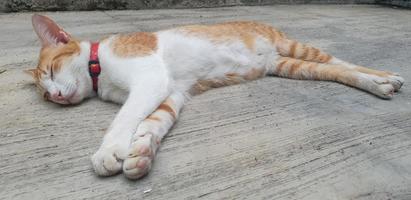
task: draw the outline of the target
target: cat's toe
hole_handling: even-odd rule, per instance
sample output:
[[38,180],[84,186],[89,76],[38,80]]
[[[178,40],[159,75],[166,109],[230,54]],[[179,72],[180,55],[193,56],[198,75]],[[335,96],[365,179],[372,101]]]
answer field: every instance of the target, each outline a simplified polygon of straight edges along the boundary
[[119,158],[115,151],[113,151],[109,149],[100,149],[91,157],[92,161],[93,167],[96,173],[101,176],[109,176],[114,175],[120,172],[122,168],[122,159]]
[[136,179],[140,178],[145,175],[150,171],[157,146],[153,134],[146,134],[141,136],[140,136],[130,145],[128,157],[125,160],[123,166],[123,171],[126,177],[130,179]]
[[381,98],[386,99],[390,99],[394,96],[395,87],[390,79],[383,77],[372,75],[371,75],[366,74],[362,75],[363,79],[360,79],[360,85],[361,83],[363,89],[380,97]]
[[138,156],[136,157],[132,157],[128,158],[124,161],[123,170],[124,173],[127,178],[132,179],[137,179],[142,177],[147,174],[150,170],[152,165],[152,158],[150,157],[142,156]]
[[377,92],[376,94],[382,98],[387,99],[391,99],[393,97],[395,89],[394,88],[392,84],[380,84],[379,83]]
[[399,91],[400,87],[401,88],[405,81],[401,76],[398,75],[400,74],[395,73],[394,75],[390,76],[388,76],[389,83],[390,82],[393,86],[395,91]]

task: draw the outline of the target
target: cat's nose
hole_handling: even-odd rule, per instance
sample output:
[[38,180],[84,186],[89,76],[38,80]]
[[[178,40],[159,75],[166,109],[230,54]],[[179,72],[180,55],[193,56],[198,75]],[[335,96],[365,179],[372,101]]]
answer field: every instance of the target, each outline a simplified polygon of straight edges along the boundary
[[50,96],[54,99],[57,100],[62,100],[66,99],[62,96],[61,91],[59,91],[54,93]]

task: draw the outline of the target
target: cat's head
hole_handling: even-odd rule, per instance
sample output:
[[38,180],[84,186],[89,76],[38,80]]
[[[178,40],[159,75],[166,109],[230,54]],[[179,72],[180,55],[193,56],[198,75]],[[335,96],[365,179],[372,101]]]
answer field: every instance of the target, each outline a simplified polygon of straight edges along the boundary
[[49,18],[45,16],[35,14],[32,17],[32,22],[34,30],[37,34],[42,45],[40,52],[38,64],[35,69],[25,70],[33,77],[41,95],[47,100],[60,104],[74,104],[78,103],[87,97],[91,95],[92,91],[91,81],[87,71],[88,52],[82,52],[81,47],[84,44],[74,39],[65,31]]

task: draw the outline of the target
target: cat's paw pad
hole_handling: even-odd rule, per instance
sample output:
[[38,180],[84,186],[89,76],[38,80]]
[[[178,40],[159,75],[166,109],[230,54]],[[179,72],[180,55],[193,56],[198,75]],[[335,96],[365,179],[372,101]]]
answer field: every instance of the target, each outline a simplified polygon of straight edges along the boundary
[[393,85],[389,83],[382,83],[377,86],[378,88],[378,90],[376,94],[381,97],[387,99],[391,99],[393,97],[395,89]]
[[120,158],[119,153],[120,152],[116,151],[116,147],[114,146],[110,148],[101,148],[91,157],[92,161],[93,167],[96,173],[101,176],[108,176],[116,174],[121,171],[123,159]]
[[395,73],[392,75],[387,77],[387,78],[389,81],[393,86],[395,91],[397,91],[401,88],[405,81],[404,78],[402,78],[399,74]]
[[389,79],[385,77],[376,76],[376,75],[363,74],[362,76],[361,83],[363,89],[368,91],[384,99],[390,99],[393,97],[395,89],[393,85]]
[[126,177],[132,179],[136,179],[140,178],[145,175],[150,171],[155,153],[158,143],[155,137],[150,133],[148,133],[138,137],[131,145],[129,149],[129,153],[123,164],[123,171]]

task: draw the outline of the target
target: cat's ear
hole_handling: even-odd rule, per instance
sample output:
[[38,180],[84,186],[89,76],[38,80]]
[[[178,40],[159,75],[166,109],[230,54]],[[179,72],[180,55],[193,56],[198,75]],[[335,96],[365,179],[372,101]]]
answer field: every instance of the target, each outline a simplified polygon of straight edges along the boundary
[[22,71],[26,72],[25,73],[33,77],[34,78],[35,77],[37,73],[37,69],[27,69]]
[[71,38],[71,36],[56,24],[54,21],[47,17],[42,15],[34,14],[32,17],[32,22],[34,30],[38,36],[43,46],[43,47],[48,46],[54,46],[58,44],[59,43],[64,43],[64,44],[69,42]]

